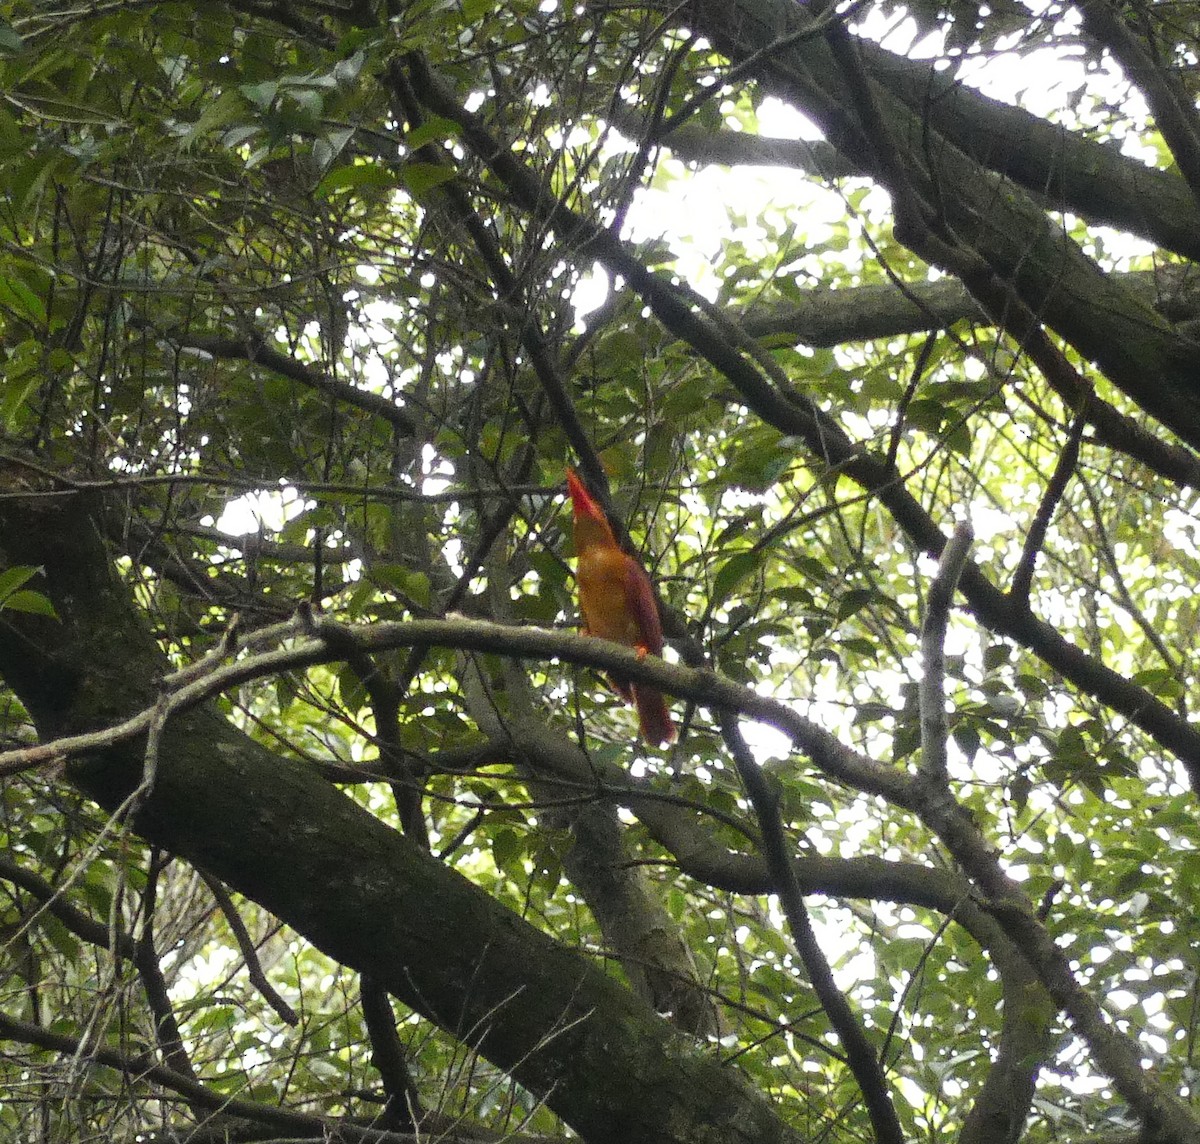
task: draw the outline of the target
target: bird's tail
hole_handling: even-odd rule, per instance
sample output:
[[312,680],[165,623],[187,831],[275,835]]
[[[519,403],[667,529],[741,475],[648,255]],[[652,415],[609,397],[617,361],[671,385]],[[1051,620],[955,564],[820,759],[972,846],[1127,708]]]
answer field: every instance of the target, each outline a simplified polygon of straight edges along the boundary
[[662,693],[651,687],[632,683],[633,700],[637,710],[642,737],[648,743],[658,746],[666,745],[675,739],[676,731],[670,716],[666,700]]

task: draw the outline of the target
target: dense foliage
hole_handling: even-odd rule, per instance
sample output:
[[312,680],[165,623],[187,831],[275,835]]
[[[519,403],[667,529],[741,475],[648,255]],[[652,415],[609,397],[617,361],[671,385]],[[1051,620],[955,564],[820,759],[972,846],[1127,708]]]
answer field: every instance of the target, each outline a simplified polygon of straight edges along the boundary
[[[1196,491],[1200,486],[1200,116],[1196,108],[1197,10],[1189,3],[798,5],[789,0],[484,4],[469,0],[231,0],[206,4],[3,0],[0,18],[0,655],[6,753],[0,756],[0,1137],[42,1141],[565,1139],[645,1141],[1200,1139],[1200,757]],[[668,647],[665,663],[579,634],[564,467],[578,469],[656,585]],[[670,694],[679,741],[659,751],[639,743],[634,713],[603,681],[607,666]],[[1010,102],[984,94],[1022,69]]]

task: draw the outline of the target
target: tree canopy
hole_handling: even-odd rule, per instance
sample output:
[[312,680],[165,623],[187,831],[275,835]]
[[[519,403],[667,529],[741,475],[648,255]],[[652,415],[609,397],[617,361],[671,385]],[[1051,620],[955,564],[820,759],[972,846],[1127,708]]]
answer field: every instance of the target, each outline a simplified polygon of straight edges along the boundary
[[[229,0],[206,4],[0,1],[0,894],[0,1136],[29,1141],[584,1141],[603,1144],[935,1139],[1200,1142],[1200,603],[1196,498],[1200,483],[1200,135],[1197,8],[1158,0],[970,4],[684,0],[679,4],[442,0]],[[566,466],[573,466],[651,578],[667,646],[661,658],[580,632]],[[668,695],[679,740],[651,748],[619,691],[631,679]]]

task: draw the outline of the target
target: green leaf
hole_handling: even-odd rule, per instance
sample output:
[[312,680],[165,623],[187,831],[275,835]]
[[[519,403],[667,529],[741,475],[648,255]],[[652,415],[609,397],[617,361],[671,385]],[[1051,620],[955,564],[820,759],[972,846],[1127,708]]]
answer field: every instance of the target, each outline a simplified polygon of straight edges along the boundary
[[838,621],[842,621],[856,614],[871,604],[877,602],[880,598],[879,593],[871,589],[854,588],[847,591],[838,599],[836,612]]
[[44,570],[39,567],[21,565],[9,568],[0,574],[0,610],[8,610],[46,616],[57,620],[59,618],[49,598],[40,592],[24,588],[25,583]]
[[340,192],[377,187],[395,188],[399,182],[399,177],[394,170],[382,164],[370,162],[356,162],[334,168],[320,181],[314,193],[318,198],[327,199]]
[[[202,105],[200,115],[193,123],[179,126],[178,133],[181,146],[186,149],[213,132],[224,131],[243,118],[244,106],[235,93],[231,91],[223,93],[213,100],[207,101]],[[224,141],[226,146],[233,147],[239,145],[227,135]],[[251,132],[258,131],[258,127],[250,127]]]
[[25,50],[25,42],[16,32],[8,21],[0,18],[0,55],[13,56],[20,54]]
[[491,836],[491,845],[493,860],[498,869],[506,871],[518,866],[517,872],[524,872],[519,869],[526,847],[525,836],[510,828],[502,827]]
[[49,598],[39,592],[28,590],[19,590],[0,602],[0,610],[8,610],[31,614],[41,615],[58,620],[59,618]]
[[382,587],[393,591],[403,599],[425,607],[430,601],[430,582],[427,574],[398,564],[382,564],[371,566],[370,575],[373,582]]
[[20,565],[11,567],[0,573],[0,601],[3,601],[29,581],[33,577],[43,570],[38,566]]
[[455,138],[462,132],[457,122],[437,115],[430,117],[405,136],[405,143],[414,152],[426,144],[440,142]]
[[279,92],[279,82],[272,80],[268,80],[253,84],[242,85],[239,89],[248,101],[261,111],[266,111],[271,108]]
[[349,57],[338,61],[333,70],[333,78],[338,85],[344,87],[350,87],[357,79],[361,72],[367,57],[365,52],[359,49]]
[[726,561],[718,570],[714,578],[710,601],[712,608],[720,607],[727,601],[742,582],[761,568],[765,558],[764,549],[755,548],[737,552]]
[[1178,699],[1184,694],[1184,690],[1175,670],[1171,668],[1154,668],[1136,672],[1132,677],[1133,682],[1160,697],[1166,699]]
[[420,199],[431,190],[455,178],[456,172],[452,167],[443,165],[420,162],[407,162],[400,169],[400,180],[414,197]]

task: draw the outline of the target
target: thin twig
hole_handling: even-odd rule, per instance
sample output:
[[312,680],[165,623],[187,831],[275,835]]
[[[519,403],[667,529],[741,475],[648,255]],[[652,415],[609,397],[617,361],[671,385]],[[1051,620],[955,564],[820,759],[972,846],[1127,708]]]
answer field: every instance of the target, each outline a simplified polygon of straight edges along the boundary
[[1036,562],[1043,545],[1056,508],[1064,493],[1078,461],[1083,432],[1088,422],[1089,400],[1085,399],[1070,428],[1068,436],[1027,533],[1021,556],[1013,576],[1009,592],[1011,598],[1028,606]]
[[[79,1039],[13,1018],[0,1011],[0,1038],[37,1046],[50,1051],[81,1056],[88,1061],[114,1069],[126,1076],[144,1078],[180,1095],[197,1107],[238,1117],[319,1138],[333,1125],[325,1119],[274,1106],[229,1097],[167,1067],[140,1057],[132,1057],[101,1045],[90,1045]],[[365,1138],[380,1138],[376,1133]]]
[[[183,1041],[182,1035],[170,1001],[169,991],[163,974],[154,939],[154,921],[158,883],[165,864],[160,849],[153,847],[141,909],[142,917],[141,932],[134,942],[135,964],[154,1018],[155,1036],[165,1063],[176,1071],[195,1080],[198,1078]],[[121,940],[110,933],[110,948],[117,950]]]
[[896,1113],[879,1060],[859,1020],[834,979],[832,970],[818,943],[803,897],[784,831],[776,793],[771,788],[742,735],[734,712],[721,712],[722,734],[757,818],[762,833],[764,858],[796,948],[813,988],[843,1046],[847,1062],[863,1094],[878,1144],[903,1144],[905,1138]]
[[279,994],[271,984],[263,969],[254,943],[231,897],[223,884],[217,879],[203,870],[197,869],[199,875],[212,895],[223,915],[243,958],[251,982],[274,1011],[287,1025],[295,1027],[298,1023],[298,1017],[295,1011]]
[[715,79],[713,83],[699,90],[672,115],[664,119],[655,139],[660,143],[695,115],[703,105],[741,80],[753,75],[757,69],[781,53],[801,43],[825,35],[833,24],[849,18],[866,6],[869,0],[854,0],[843,12],[831,11],[798,30],[782,36],[752,53]]

